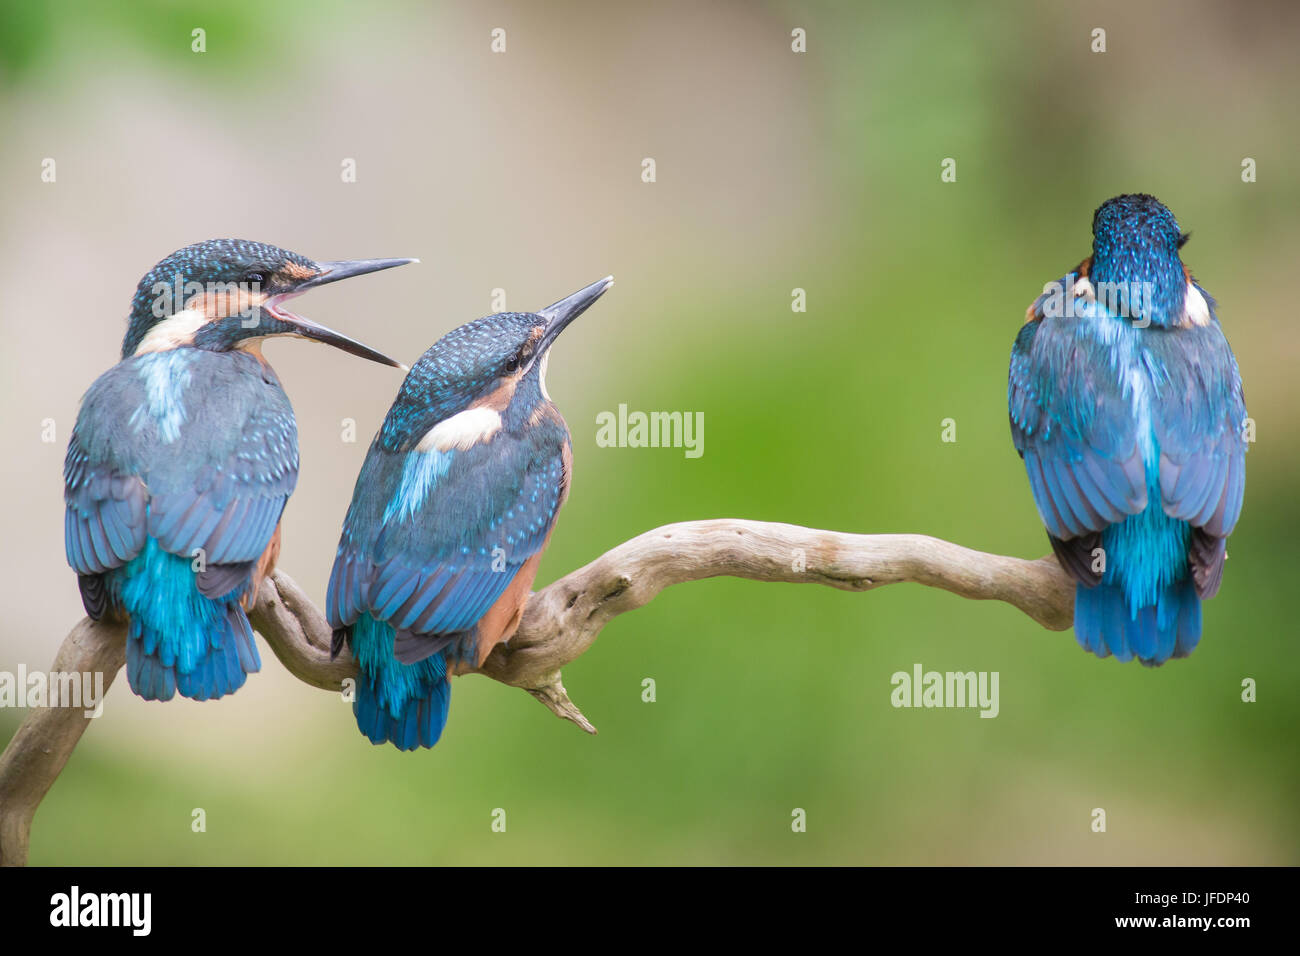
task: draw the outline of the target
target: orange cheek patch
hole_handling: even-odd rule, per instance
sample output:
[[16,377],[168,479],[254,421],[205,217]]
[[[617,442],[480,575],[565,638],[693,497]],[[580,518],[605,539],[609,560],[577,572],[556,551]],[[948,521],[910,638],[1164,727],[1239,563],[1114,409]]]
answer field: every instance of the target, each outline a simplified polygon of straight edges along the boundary
[[517,374],[503,380],[501,385],[495,390],[483,398],[475,402],[473,407],[483,407],[499,412],[504,411],[510,404],[521,376]]
[[186,309],[200,312],[211,321],[248,313],[265,302],[269,296],[259,292],[255,294],[235,282],[230,284],[218,284],[208,291],[190,298],[185,304]]
[[278,271],[278,274],[285,277],[293,282],[297,282],[312,278],[319,274],[318,270],[293,262],[289,262]]

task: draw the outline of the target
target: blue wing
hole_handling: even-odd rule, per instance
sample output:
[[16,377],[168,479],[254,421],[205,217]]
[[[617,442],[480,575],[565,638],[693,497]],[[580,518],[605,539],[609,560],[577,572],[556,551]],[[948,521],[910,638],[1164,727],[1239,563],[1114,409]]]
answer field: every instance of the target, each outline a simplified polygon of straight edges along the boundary
[[298,451],[292,408],[274,376],[250,355],[217,356],[195,348],[128,358],[102,376],[86,393],[65,461],[65,538],[69,563],[82,575],[98,574],[124,564],[141,551],[147,534],[169,553],[189,557],[201,548],[207,569],[196,576],[201,592],[216,597],[246,583],[274,532],[297,477]]
[[1160,449],[1160,484],[1163,507],[1170,516],[1185,520],[1215,537],[1227,537],[1239,518],[1244,495],[1246,447],[1243,434],[1246,412],[1239,369],[1216,318],[1210,324],[1159,337],[1150,347],[1154,360],[1152,364],[1160,400],[1155,409],[1153,425]]
[[547,428],[533,428],[523,438],[502,434],[490,443],[465,450],[391,452],[374,443],[361,472],[345,524],[326,598],[327,616],[335,629],[352,625],[363,612],[388,623],[399,633],[447,637],[443,642],[422,644],[429,654],[473,628],[502,595],[524,565],[542,550],[568,487],[564,435]]
[[150,471],[150,487],[153,492],[148,529],[166,551],[187,556],[201,548],[209,565],[238,565],[257,561],[269,543],[296,482],[298,464],[296,432],[287,400],[249,409],[241,427],[229,425],[208,432],[205,458],[186,466],[171,458],[162,469],[156,466]]
[[[1031,305],[1030,318],[1018,335],[1012,350],[1007,390],[1013,444],[1024,459],[1036,507],[1068,570],[1087,583],[1096,583],[1097,575],[1090,570],[1088,556],[1100,530],[1146,508],[1147,496],[1144,460],[1131,400],[1103,344],[1095,337],[1097,303],[1074,297],[1068,314],[1051,314],[1046,295]],[[1067,279],[1060,280],[1061,291],[1068,296]]]
[[79,416],[68,447],[64,465],[65,487],[65,548],[69,565],[80,575],[94,575],[122,566],[136,556],[143,547],[145,538],[147,491],[138,476],[118,469],[110,462],[93,458],[80,440],[84,416]]
[[1160,401],[1153,404],[1153,428],[1159,447],[1159,483],[1163,509],[1169,516],[1187,521],[1194,529],[1190,560],[1198,593],[1208,598],[1218,590],[1226,548],[1225,541],[1240,517],[1244,497],[1246,445],[1243,432],[1247,415],[1238,365],[1213,313],[1213,300],[1201,290],[1211,308],[1211,321],[1206,325],[1183,329],[1154,338],[1149,345],[1149,363]]

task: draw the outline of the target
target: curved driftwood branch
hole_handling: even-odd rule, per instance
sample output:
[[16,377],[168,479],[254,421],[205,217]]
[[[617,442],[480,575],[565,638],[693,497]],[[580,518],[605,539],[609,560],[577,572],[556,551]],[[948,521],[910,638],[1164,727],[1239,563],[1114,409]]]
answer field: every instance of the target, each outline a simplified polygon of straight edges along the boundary
[[[40,707],[31,709],[0,757],[0,865],[21,865],[26,863],[31,823],[39,804],[63,769],[91,719],[80,707]],[[50,670],[63,673],[102,674],[105,693],[125,662],[125,626],[95,622],[86,617],[74,627],[62,645]]]
[[[498,646],[477,671],[504,684],[525,689],[557,715],[594,734],[595,728],[571,701],[561,681],[561,669],[589,649],[605,625],[616,616],[645,605],[667,586],[722,575],[769,582],[814,583],[858,592],[905,581],[940,588],[969,599],[1004,601],[1047,628],[1062,631],[1071,625],[1074,586],[1052,556],[1033,561],[984,553],[923,535],[857,535],[771,523],[724,519],[670,524],[627,541],[530,596],[518,631],[506,645]],[[89,720],[79,708],[32,708],[0,759],[0,864],[25,863],[30,826],[38,805],[66,763]],[[287,574],[278,571],[263,586],[250,618],[283,665],[297,678],[319,688],[337,690],[357,671],[347,651],[331,662],[329,655],[331,631],[321,611]],[[64,641],[52,670],[104,674],[105,689],[124,663],[125,627],[83,619]]]

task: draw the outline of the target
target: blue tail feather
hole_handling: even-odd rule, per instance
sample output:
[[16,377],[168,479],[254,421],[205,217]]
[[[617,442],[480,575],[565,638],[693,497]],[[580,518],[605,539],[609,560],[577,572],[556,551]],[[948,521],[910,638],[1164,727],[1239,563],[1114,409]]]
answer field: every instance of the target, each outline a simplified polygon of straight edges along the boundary
[[1075,630],[1079,645],[1100,657],[1113,656],[1122,662],[1137,659],[1147,666],[1158,666],[1170,658],[1187,656],[1201,639],[1201,604],[1189,569],[1190,525],[1165,514],[1156,472],[1148,467],[1148,507],[1105,529],[1100,540],[1106,560],[1101,582],[1095,586],[1076,585]]
[[437,653],[414,664],[402,664],[393,655],[394,629],[364,613],[352,627],[351,647],[361,669],[353,708],[358,728],[374,744],[390,742],[403,751],[432,747],[438,742],[447,720],[450,702],[450,687],[443,653]]
[[195,700],[215,699],[241,688],[248,674],[260,670],[260,659],[248,619],[239,603],[243,588],[215,600],[200,593],[189,559],[166,552],[150,537],[141,553],[126,566],[112,573],[111,585],[130,619],[127,644],[127,677],[132,690],[146,700],[169,700],[177,693]]
[[1192,588],[1191,593],[1181,597],[1178,622],[1178,636],[1171,655],[1176,658],[1186,657],[1193,651],[1199,642],[1202,631],[1202,621],[1201,602],[1198,596]]
[[1165,586],[1160,593],[1156,604],[1131,610],[1127,605],[1124,587],[1117,585],[1103,584],[1090,588],[1080,584],[1076,587],[1074,627],[1077,640],[1084,649],[1101,657],[1113,655],[1122,662],[1137,658],[1146,666],[1157,666],[1172,657],[1185,657],[1194,649],[1201,636],[1200,600],[1189,577]]

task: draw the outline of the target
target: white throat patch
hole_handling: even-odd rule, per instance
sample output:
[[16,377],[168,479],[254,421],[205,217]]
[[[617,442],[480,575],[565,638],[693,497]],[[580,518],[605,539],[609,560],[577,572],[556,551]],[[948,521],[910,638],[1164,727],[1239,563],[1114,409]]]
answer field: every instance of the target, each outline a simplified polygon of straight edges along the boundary
[[474,406],[458,413],[439,423],[426,433],[416,447],[421,452],[435,451],[444,452],[454,449],[467,450],[477,444],[491,439],[502,427],[501,414],[493,409],[482,406]]
[[539,384],[542,397],[549,402],[551,398],[547,390],[545,378],[548,366],[550,352],[549,347],[540,359],[539,378]]
[[1184,310],[1184,318],[1188,324],[1198,326],[1206,326],[1210,324],[1210,310],[1207,302],[1195,285],[1189,282],[1186,290]]
[[152,327],[142,340],[133,354],[137,355],[167,351],[183,345],[192,345],[196,331],[209,322],[208,316],[201,310],[187,309],[167,317]]

